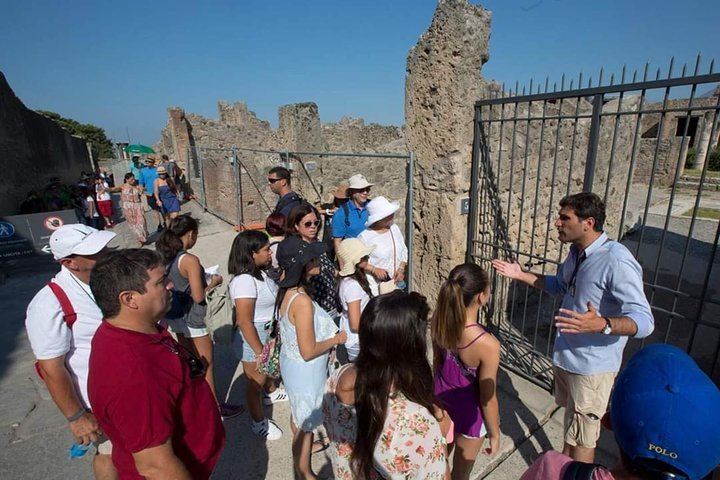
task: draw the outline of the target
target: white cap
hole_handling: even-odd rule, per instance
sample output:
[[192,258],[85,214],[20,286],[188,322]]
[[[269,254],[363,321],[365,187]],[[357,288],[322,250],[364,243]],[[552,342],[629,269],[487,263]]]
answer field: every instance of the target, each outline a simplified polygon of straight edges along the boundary
[[107,231],[100,231],[83,224],[68,224],[57,229],[51,236],[49,241],[49,245],[55,259],[58,260],[65,258],[71,255],[93,255],[101,251],[112,239],[116,237],[115,233]]
[[362,189],[373,186],[373,184],[368,182],[364,176],[360,174],[357,174],[350,177],[348,181],[348,189]]

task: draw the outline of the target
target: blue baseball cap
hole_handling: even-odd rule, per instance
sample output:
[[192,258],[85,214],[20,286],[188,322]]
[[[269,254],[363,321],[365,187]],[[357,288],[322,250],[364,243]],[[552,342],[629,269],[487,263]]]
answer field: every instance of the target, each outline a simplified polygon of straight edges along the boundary
[[642,460],[647,459],[659,461],[683,472],[691,479],[700,479],[712,471],[720,462],[720,391],[711,380],[685,352],[674,346],[663,344],[657,344],[646,347],[635,354],[617,379],[611,401],[610,418],[616,441],[622,452],[633,462],[642,464]]

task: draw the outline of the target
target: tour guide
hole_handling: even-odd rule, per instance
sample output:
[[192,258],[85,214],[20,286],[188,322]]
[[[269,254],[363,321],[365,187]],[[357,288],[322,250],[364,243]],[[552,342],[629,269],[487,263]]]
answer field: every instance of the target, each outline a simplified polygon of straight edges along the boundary
[[606,410],[614,379],[620,367],[623,351],[628,337],[645,338],[654,330],[654,320],[643,289],[642,268],[625,246],[609,239],[602,230],[605,217],[605,205],[596,194],[585,192],[565,197],[561,200],[559,216],[555,223],[560,241],[571,244],[569,255],[559,267],[556,275],[541,275],[521,270],[520,264],[494,260],[493,267],[502,275],[525,283],[554,295],[563,294],[562,305],[554,321],[557,328],[553,357],[556,403],[566,409],[564,421],[564,454],[580,461],[593,463],[594,451],[600,431],[600,420]]

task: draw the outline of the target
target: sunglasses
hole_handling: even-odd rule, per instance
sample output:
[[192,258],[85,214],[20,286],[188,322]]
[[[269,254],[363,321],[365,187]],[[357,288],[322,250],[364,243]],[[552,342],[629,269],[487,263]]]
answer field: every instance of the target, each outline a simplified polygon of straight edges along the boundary
[[[205,367],[202,361],[189,350],[181,345],[176,343],[171,344],[165,341],[160,341],[160,343],[170,351],[179,357],[184,358],[187,362],[191,378],[196,378],[203,377],[205,373]],[[178,346],[182,349],[182,351],[175,347]]]
[[314,220],[316,221],[309,221],[305,222],[302,224],[305,228],[309,228],[313,226],[316,227],[320,224],[320,221],[318,220]]
[[353,189],[353,192],[356,193],[368,193],[372,190],[371,189],[370,187],[367,187],[363,189]]
[[270,184],[274,184],[276,182],[283,179],[279,178],[267,178],[268,183]]

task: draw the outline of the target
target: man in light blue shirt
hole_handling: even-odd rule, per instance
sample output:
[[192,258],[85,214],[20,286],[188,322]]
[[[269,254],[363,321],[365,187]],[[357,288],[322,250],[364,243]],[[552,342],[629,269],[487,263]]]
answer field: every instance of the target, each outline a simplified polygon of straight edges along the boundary
[[153,212],[158,223],[157,231],[161,231],[165,227],[163,218],[161,214],[161,208],[157,203],[154,194],[154,185],[155,181],[158,177],[157,170],[154,157],[146,157],[145,161],[146,165],[140,172],[138,183],[143,189],[146,196],[147,203]]
[[577,460],[590,463],[594,462],[594,451],[600,431],[600,419],[606,410],[614,379],[620,368],[623,351],[629,337],[644,338],[650,335],[654,328],[654,320],[643,289],[642,268],[625,246],[609,239],[602,230],[605,218],[605,205],[596,194],[584,192],[563,198],[560,202],[560,212],[555,223],[560,241],[571,244],[569,255],[559,267],[556,275],[541,275],[521,270],[520,264],[494,260],[492,265],[500,274],[546,291],[551,294],[563,296],[561,307],[554,318],[557,329],[553,356],[556,403],[566,408],[564,423],[565,441],[563,453]]

